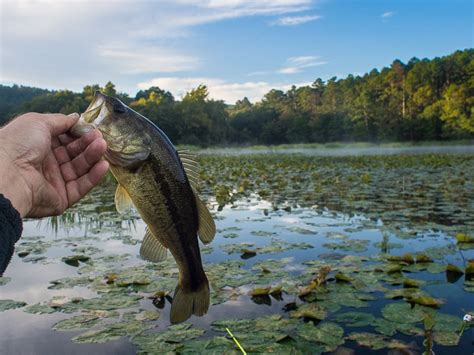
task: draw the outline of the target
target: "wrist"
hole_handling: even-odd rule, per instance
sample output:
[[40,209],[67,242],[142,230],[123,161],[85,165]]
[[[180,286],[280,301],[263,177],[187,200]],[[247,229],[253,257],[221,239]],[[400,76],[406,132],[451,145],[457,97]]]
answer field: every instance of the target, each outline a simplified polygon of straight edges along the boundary
[[27,185],[15,164],[9,156],[7,150],[0,146],[0,193],[4,195],[10,201],[12,205],[19,213],[22,218],[26,216],[30,212],[32,204],[32,198],[29,186]]

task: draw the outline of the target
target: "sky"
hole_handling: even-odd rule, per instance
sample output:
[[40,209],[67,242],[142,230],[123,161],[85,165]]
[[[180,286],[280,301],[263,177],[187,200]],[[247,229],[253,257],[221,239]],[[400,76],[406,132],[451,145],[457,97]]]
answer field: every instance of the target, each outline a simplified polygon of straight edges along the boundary
[[85,85],[112,81],[118,90],[134,96],[137,91],[154,85],[169,91],[178,99],[200,84],[208,85],[210,97],[232,103],[246,96],[254,103],[272,88],[286,90],[293,86],[309,85],[318,78],[326,80],[332,77],[345,78],[348,74],[361,75],[373,69],[388,66],[397,58],[406,63],[411,57],[432,58],[449,54],[458,49],[473,48],[473,0],[182,0],[0,0],[0,85],[18,84],[53,89],[68,89],[80,92]]

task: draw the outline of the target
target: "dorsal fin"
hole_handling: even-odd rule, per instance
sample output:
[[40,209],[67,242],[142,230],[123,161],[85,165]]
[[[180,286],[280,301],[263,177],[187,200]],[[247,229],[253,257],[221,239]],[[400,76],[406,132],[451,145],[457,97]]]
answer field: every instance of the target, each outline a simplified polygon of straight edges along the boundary
[[195,155],[188,150],[178,150],[178,154],[182,163],[187,176],[190,183],[193,189],[196,190],[199,185],[199,176],[200,166],[197,160]]
[[118,184],[115,195],[114,199],[117,211],[121,214],[125,212],[129,209],[133,208],[133,203],[128,193],[122,185]]
[[199,224],[198,235],[201,241],[205,244],[210,243],[213,239],[216,233],[216,229],[214,221],[206,205],[200,199],[195,192],[194,192],[199,218]]
[[142,242],[140,249],[140,257],[145,260],[153,262],[159,262],[165,260],[167,256],[167,250],[151,232],[147,226],[145,236]]

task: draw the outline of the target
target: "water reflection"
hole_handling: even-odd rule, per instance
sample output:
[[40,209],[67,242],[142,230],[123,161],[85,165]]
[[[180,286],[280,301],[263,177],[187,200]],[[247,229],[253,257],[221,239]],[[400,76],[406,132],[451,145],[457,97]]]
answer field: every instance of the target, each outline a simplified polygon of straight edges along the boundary
[[136,229],[139,217],[135,210],[131,210],[123,214],[119,214],[116,210],[114,202],[114,191],[116,187],[116,183],[108,179],[93,190],[80,202],[60,215],[46,218],[37,221],[37,229],[45,227],[56,235],[61,231],[67,231],[76,228],[83,228],[86,235],[90,232],[110,229],[120,231],[124,229],[129,230]]
[[[261,179],[260,187],[238,194],[240,174],[248,176],[247,171],[228,175],[227,181],[219,174],[219,180],[228,184],[235,198],[224,203],[221,211],[214,211],[219,232],[215,240],[202,256],[213,290],[213,304],[205,317],[190,319],[194,327],[206,330],[205,338],[223,334],[212,329],[212,321],[236,318],[255,318],[276,313],[286,318],[304,302],[297,295],[295,288],[307,285],[322,265],[331,265],[357,280],[358,293],[369,284],[369,290],[362,299],[357,299],[350,284],[343,286],[335,282],[333,273],[326,281],[335,292],[316,302],[333,305],[338,302],[365,306],[361,311],[379,317],[383,306],[405,296],[391,294],[393,299],[385,298],[385,294],[395,289],[404,291],[402,276],[422,280],[421,290],[443,300],[440,311],[457,317],[473,297],[466,289],[471,276],[447,274],[442,266],[451,263],[463,269],[467,260],[474,258],[474,249],[467,250],[461,256],[452,232],[443,232],[422,221],[435,219],[430,213],[432,191],[445,193],[436,203],[437,213],[445,213],[451,221],[459,220],[459,209],[441,207],[452,202],[455,192],[467,188],[458,184],[455,191],[438,186],[424,186],[420,183],[425,177],[413,178],[413,185],[405,184],[404,194],[388,198],[380,185],[375,196],[372,187],[364,184],[358,191],[348,193],[345,186],[333,196],[327,190],[307,191],[305,165],[308,161],[301,161],[300,171],[284,177],[290,181],[298,174],[299,190],[288,187],[281,189],[273,181],[275,193],[259,193],[259,189],[269,189]],[[51,300],[55,296],[94,298],[106,298],[108,294],[142,296],[137,305],[120,311],[121,315],[104,323],[125,321],[124,314],[159,308],[161,317],[153,323],[157,335],[167,331],[172,292],[178,280],[174,264],[152,265],[138,259],[139,242],[144,234],[144,224],[134,213],[119,215],[115,210],[113,201],[115,184],[108,182],[95,189],[84,201],[62,216],[40,221],[25,221],[24,242],[34,243],[45,242],[37,261],[14,258],[9,274],[12,280],[1,288],[2,298],[26,301],[30,305]],[[38,343],[43,353],[55,353],[56,340],[63,353],[82,353],[85,345],[76,345],[69,339],[85,331],[61,333],[51,331],[51,326],[59,320],[76,315],[56,312],[48,315],[29,314],[19,309],[0,313],[0,323],[10,325],[0,328],[0,349],[8,349],[13,353],[28,353],[32,344]],[[428,253],[436,261],[422,267],[414,263],[395,275],[383,272],[385,256],[422,253]],[[138,351],[127,338],[101,345],[87,345],[89,353],[114,353],[120,343],[128,354]],[[248,297],[250,289],[277,285],[284,284],[283,294]],[[77,250],[91,258],[77,267],[66,264],[62,257],[78,254]],[[278,240],[294,244],[308,243],[314,248],[305,249],[287,248]],[[205,195],[215,208],[217,190],[205,189]],[[469,351],[469,335],[461,339],[458,352]],[[348,311],[344,305],[341,311],[328,311],[327,321],[333,322],[335,313]],[[241,250],[239,243],[252,243],[250,250]],[[422,346],[422,337],[411,336],[410,340]],[[459,199],[465,204],[472,192],[468,191]],[[462,221],[468,220],[471,212],[463,210]],[[116,274],[118,281],[107,284],[111,274]],[[374,264],[381,265],[381,269],[371,273]],[[388,228],[381,220],[390,222],[396,226]],[[396,333],[395,339],[406,340],[405,336]],[[416,195],[407,186],[418,186]],[[336,210],[326,209],[332,200]],[[340,298],[347,289],[351,290],[346,298]],[[344,329],[346,335],[355,330],[349,327]],[[371,210],[371,218],[367,218],[366,210]],[[340,186],[334,181],[333,192]],[[410,205],[410,211],[399,210]],[[342,214],[349,207],[350,213]],[[411,221],[419,219],[415,226]],[[49,348],[44,339],[50,342]]]

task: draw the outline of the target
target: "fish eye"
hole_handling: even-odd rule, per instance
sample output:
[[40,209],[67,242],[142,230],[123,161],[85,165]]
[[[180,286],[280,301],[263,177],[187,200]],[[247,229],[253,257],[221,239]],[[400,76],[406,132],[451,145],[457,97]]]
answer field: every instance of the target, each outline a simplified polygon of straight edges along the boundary
[[119,102],[115,102],[113,105],[113,111],[116,113],[120,114],[125,112],[126,111],[124,106]]

